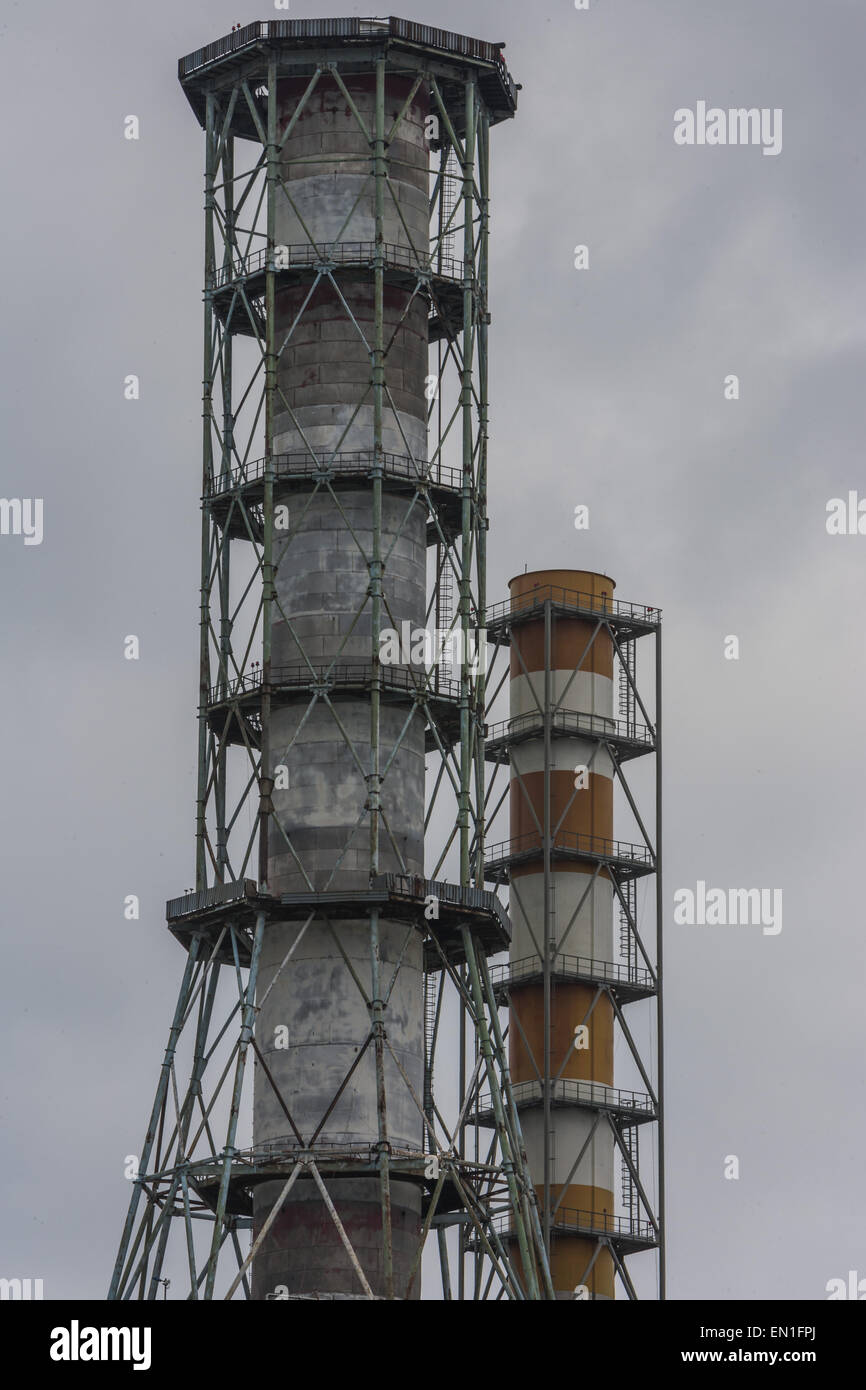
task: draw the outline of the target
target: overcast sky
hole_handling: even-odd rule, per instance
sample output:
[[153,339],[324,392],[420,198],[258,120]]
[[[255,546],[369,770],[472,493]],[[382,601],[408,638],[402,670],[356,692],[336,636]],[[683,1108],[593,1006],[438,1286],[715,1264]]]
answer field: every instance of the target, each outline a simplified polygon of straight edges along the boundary
[[[401,0],[401,15],[499,41],[522,91],[517,118],[492,132],[490,600],[523,565],[598,568],[616,578],[618,596],[660,606],[665,612],[666,1006],[669,1297],[822,1299],[828,1279],[866,1270],[863,929],[866,536],[828,536],[826,502],[866,488],[862,457],[866,368],[862,149],[866,12],[859,0],[590,0],[590,8],[506,0]],[[199,516],[203,137],[176,79],[176,58],[256,17],[222,1],[5,4],[0,13],[7,205],[2,224],[3,496],[45,499],[42,545],[2,535],[3,1160],[0,1276],[43,1277],[46,1297],[104,1297],[129,1193],[121,1167],[140,1147],[184,959],[164,925],[164,901],[193,883]],[[673,893],[696,884],[783,890],[783,929],[675,926]],[[698,105],[782,109],[782,149],[675,144],[674,111]],[[366,13],[366,7],[293,4],[291,17]],[[126,894],[141,896],[141,921],[123,920]],[[125,402],[122,378],[137,373],[142,400]],[[141,661],[122,659],[127,633],[141,637]],[[124,116],[140,117],[140,141],[123,139]],[[590,506],[590,531],[573,528],[575,505]],[[739,1156],[740,1180],[724,1180],[725,1156]],[[574,270],[575,245],[589,246],[589,270]],[[724,399],[727,375],[739,376],[740,400]],[[740,660],[725,660],[726,636],[739,636]]]

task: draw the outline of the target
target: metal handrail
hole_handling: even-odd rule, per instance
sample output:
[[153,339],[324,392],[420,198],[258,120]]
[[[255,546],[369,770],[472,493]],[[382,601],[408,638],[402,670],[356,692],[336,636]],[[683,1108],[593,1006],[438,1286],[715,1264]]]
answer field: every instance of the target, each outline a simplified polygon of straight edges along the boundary
[[635,1239],[646,1240],[654,1240],[656,1236],[655,1229],[649,1220],[623,1217],[588,1210],[560,1207],[554,1218],[554,1225],[571,1227],[602,1233],[610,1233]]
[[[374,240],[314,243],[295,243],[281,246],[288,254],[287,262],[274,267],[276,271],[320,265],[366,265],[375,263],[377,244]],[[465,262],[437,251],[432,254],[418,252],[413,248],[394,243],[384,243],[382,249],[386,266],[403,270],[415,271],[423,277],[431,276],[461,282],[465,279]],[[217,268],[207,278],[207,289],[219,290],[235,280],[261,273],[275,257],[275,249],[263,248]]]
[[[616,718],[567,710],[557,710],[552,717],[553,729],[574,729],[579,732],[587,732],[624,738],[650,746],[654,744],[654,733],[648,726]],[[542,712],[532,711],[489,726],[486,740],[488,744],[493,740],[511,737],[529,729],[543,727],[544,719]]]
[[173,919],[183,915],[198,912],[232,901],[240,901],[256,896],[256,882],[247,878],[242,880],[233,880],[223,883],[216,883],[207,888],[186,893],[182,896],[169,899],[166,905],[167,918]]
[[567,589],[561,586],[543,585],[525,594],[516,595],[487,609],[488,624],[539,607],[549,600],[557,606],[599,617],[609,616],[635,618],[652,625],[659,625],[662,610],[653,607]]
[[[609,859],[624,859],[636,862],[651,864],[653,860],[650,850],[646,846],[560,829],[551,835],[551,848],[568,850]],[[484,858],[488,861],[512,857],[518,854],[543,849],[543,837],[538,831],[534,831],[486,846]]]
[[[652,1099],[647,1093],[613,1087],[599,1082],[569,1078],[561,1078],[552,1083],[551,1099],[571,1101],[592,1106],[605,1106],[627,1110],[650,1116],[656,1114]],[[520,1102],[543,1097],[543,1087],[540,1081],[512,1082],[512,1089],[515,1101]],[[491,1109],[490,1095],[484,1091],[479,1097],[479,1109],[483,1111]]]
[[[257,1145],[235,1151],[232,1156],[232,1167],[252,1166],[265,1161],[279,1161],[284,1158],[295,1159],[300,1155],[308,1155],[312,1158],[329,1156],[356,1158],[366,1161],[376,1161],[380,1153],[377,1145],[369,1145],[352,1141],[330,1141],[319,1138],[312,1147],[298,1141],[294,1135],[288,1134],[282,1137],[263,1141]],[[389,1145],[389,1153],[392,1158],[406,1158],[424,1162],[427,1155],[419,1150]],[[207,1167],[222,1161],[222,1153],[191,1161],[191,1169]]]
[[[324,473],[369,473],[376,466],[377,458],[375,450],[340,451],[324,459],[317,459],[308,452],[300,451],[277,454],[271,459],[275,481],[284,476],[313,476]],[[378,456],[384,475],[400,478],[422,485],[432,485],[458,491],[462,488],[463,471],[437,463],[429,463],[402,455],[385,452]],[[267,462],[266,458],[259,458],[241,464],[227,474],[217,476],[208,484],[205,495],[211,497],[222,495],[237,487],[264,479]]]
[[507,68],[499,46],[483,40],[393,17],[376,21],[354,17],[305,20],[277,20],[253,22],[181,58],[178,64],[179,77],[184,78],[219,58],[238,51],[262,39],[270,40],[308,38],[319,39],[374,38],[385,35],[459,54],[495,66],[507,90],[512,106],[517,102],[516,86]]
[[[365,685],[375,679],[374,670],[381,677],[384,688],[396,689],[427,698],[444,699],[458,704],[461,696],[461,682],[440,677],[437,667],[428,672],[423,668],[410,668],[398,666],[379,666],[375,668],[372,663],[340,663],[312,668],[305,663],[300,662],[271,668],[270,686],[277,689],[290,688],[311,689],[315,686]],[[256,691],[261,688],[263,677],[261,669],[216,684],[209,690],[209,705],[216,705]]]
[[[614,983],[624,983],[639,987],[653,986],[654,982],[651,972],[643,967],[629,967],[622,964],[582,956],[558,955],[551,966],[552,974],[608,980]],[[538,955],[521,958],[506,964],[490,966],[491,980],[494,985],[510,984],[522,978],[543,974],[544,965]]]
[[[605,1212],[559,1207],[553,1218],[553,1226],[601,1234],[610,1234],[632,1239],[654,1241],[657,1237],[654,1227],[649,1220],[616,1216]],[[490,1224],[500,1234],[510,1232],[511,1217],[508,1213],[494,1216]]]
[[469,884],[456,884],[444,880],[428,879],[414,875],[388,873],[383,877],[389,890],[415,897],[419,881],[426,885],[425,894],[432,893],[443,903],[470,910],[477,909],[493,912],[510,939],[511,929],[507,911],[495,892]]

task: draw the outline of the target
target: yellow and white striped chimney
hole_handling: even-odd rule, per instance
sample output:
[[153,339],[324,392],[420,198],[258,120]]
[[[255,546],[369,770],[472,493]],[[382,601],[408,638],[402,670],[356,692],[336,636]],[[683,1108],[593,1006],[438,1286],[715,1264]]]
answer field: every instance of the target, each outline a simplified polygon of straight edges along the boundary
[[[607,996],[593,1005],[597,990],[594,984],[563,979],[569,961],[579,957],[613,961],[613,885],[604,867],[587,893],[596,863],[580,858],[580,850],[613,838],[613,766],[598,741],[579,737],[579,715],[614,720],[614,650],[608,633],[589,618],[557,615],[551,625],[548,669],[544,614],[513,625],[511,642],[510,713],[512,724],[539,722],[539,736],[512,743],[510,805],[512,856],[542,845],[546,826],[553,846],[567,847],[575,858],[550,860],[548,914],[545,910],[545,857],[511,863],[512,962],[510,1065],[518,1097],[545,1072],[545,990],[536,973],[522,985],[517,966],[544,951],[546,930],[559,954],[548,1019],[550,1076],[559,1078],[562,1095],[573,1080],[613,1085],[613,1009]],[[551,1210],[558,1205],[551,1242],[551,1268],[556,1295],[568,1299],[583,1281],[591,1298],[614,1298],[614,1267],[609,1251],[603,1248],[586,1274],[598,1245],[595,1238],[575,1233],[577,1228],[604,1229],[614,1216],[614,1144],[608,1125],[600,1125],[590,1139],[595,1115],[590,1109],[556,1104],[557,1089],[554,1085],[548,1180]],[[586,571],[546,570],[523,574],[509,582],[513,612],[552,599],[561,603],[563,592],[592,599],[573,606],[603,612],[612,599],[615,582],[605,575]],[[544,1209],[545,1113],[537,1104],[520,1109],[530,1168]],[[556,737],[549,740],[549,782],[546,786],[543,714],[546,698],[558,725]],[[587,1046],[575,1048],[575,1030],[584,1024],[588,1030]]]

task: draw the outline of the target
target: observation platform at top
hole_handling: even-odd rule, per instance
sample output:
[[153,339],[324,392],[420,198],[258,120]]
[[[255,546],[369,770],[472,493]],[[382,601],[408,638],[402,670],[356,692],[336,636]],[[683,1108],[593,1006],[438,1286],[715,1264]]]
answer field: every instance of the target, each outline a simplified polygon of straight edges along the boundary
[[485,626],[490,639],[508,645],[511,627],[526,622],[536,622],[543,618],[546,603],[550,603],[553,615],[601,622],[615,631],[619,640],[631,640],[657,632],[661,624],[661,610],[654,607],[567,589],[556,585],[542,585],[527,593],[515,595],[487,609]]
[[[384,50],[393,68],[407,74],[429,71],[436,81],[456,135],[465,134],[465,81],[474,74],[491,126],[514,116],[519,88],[509,72],[503,57],[504,43],[485,42],[458,33],[390,16],[385,18],[340,18],[254,21],[179,59],[177,76],[202,127],[206,124],[206,93],[233,86],[242,79],[262,80],[269,55],[277,55],[278,75],[311,76],[319,66],[336,63],[342,76],[353,71],[370,72],[373,55]],[[232,115],[232,134],[258,142],[260,136],[247,102],[238,101]],[[261,118],[265,104],[250,90]]]

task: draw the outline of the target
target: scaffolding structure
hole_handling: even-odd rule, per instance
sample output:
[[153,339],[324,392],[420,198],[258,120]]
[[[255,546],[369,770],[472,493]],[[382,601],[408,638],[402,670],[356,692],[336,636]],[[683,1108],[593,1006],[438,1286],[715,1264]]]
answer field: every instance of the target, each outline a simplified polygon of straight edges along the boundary
[[[204,319],[200,651],[195,890],[167,902],[167,922],[187,956],[108,1297],[154,1299],[161,1287],[185,1298],[417,1298],[427,1237],[435,1231],[439,1258],[423,1262],[432,1297],[533,1299],[553,1297],[545,1239],[509,1073],[499,998],[487,959],[508,949],[511,923],[496,894],[485,887],[485,663],[462,660],[454,669],[382,660],[382,633],[401,626],[394,558],[420,540],[430,549],[425,624],[438,621],[471,652],[486,624],[489,129],[516,110],[516,87],[497,46],[393,18],[263,22],[249,25],[180,60],[179,79],[205,134]],[[322,967],[325,948],[336,998],[353,993],[365,1029],[333,1047],[347,1061],[311,1106],[282,1060],[273,1004]],[[356,169],[358,141],[366,152],[356,205],[370,210],[368,235],[351,236],[353,206],[336,234],[317,238],[297,191],[313,159],[299,135],[313,107],[328,114],[332,105],[351,132],[351,154],[328,157]],[[335,307],[366,363],[351,416],[322,443],[296,403],[312,370],[303,337],[323,301]],[[329,648],[286,595],[304,576],[313,523],[326,509],[343,551],[355,545],[365,576],[356,611]],[[338,775],[359,788],[342,848],[291,809],[312,760],[309,731],[326,723],[343,750]],[[417,111],[427,112],[430,163],[429,234],[420,241],[394,192]],[[401,335],[409,322],[424,324],[429,352],[423,443],[396,404]],[[284,1283],[278,1270],[298,1267],[290,1229],[301,1219],[324,1223],[342,1265]],[[424,861],[395,821],[406,766],[419,748],[427,766]],[[343,1117],[373,1093],[374,1128],[363,1142]],[[459,1086],[451,1106],[437,1099],[436,1078],[453,1070],[457,1031]],[[424,1037],[419,1057],[398,1042],[402,1010]]]
[[[656,1296],[665,1298],[662,994],[661,611],[610,597],[611,582],[591,593],[547,582],[545,572],[513,581],[511,598],[487,610],[490,639],[489,702],[492,708],[508,682],[522,689],[520,709],[512,694],[511,716],[490,725],[485,756],[495,767],[488,791],[488,824],[511,799],[511,835],[486,846],[486,879],[511,886],[510,918],[516,935],[530,947],[493,969],[494,990],[501,1004],[510,1006],[513,1093],[522,1116],[533,1115],[540,1135],[530,1143],[530,1120],[523,1119],[557,1297],[613,1297],[615,1278],[630,1300],[638,1296],[628,1268],[628,1257],[656,1251]],[[603,1007],[643,1087],[642,1091],[603,1083],[591,1068],[585,1077],[563,1075],[575,1071],[574,1033],[594,1026]],[[614,791],[629,809],[641,837],[639,844],[596,833],[599,812],[582,812],[586,829],[570,829],[587,791],[588,776],[612,784],[603,801],[601,819],[611,825]],[[621,1189],[616,1210],[591,1188],[574,1189],[575,1176],[595,1144],[607,1142],[611,1157],[619,1157]],[[574,947],[584,917],[617,915],[618,935],[609,921],[600,939],[609,941],[603,953]],[[619,717],[591,709],[605,656],[595,659],[605,643],[614,679],[607,681],[609,707],[618,686]],[[649,1036],[644,1041],[628,1021],[632,1007],[650,1001]],[[648,929],[638,920],[638,885],[654,878]],[[639,793],[631,787],[634,760],[652,758],[652,776]],[[646,664],[646,689],[638,682],[637,644],[650,639],[652,658]],[[590,1207],[572,1206],[567,1195],[575,1190],[595,1193]],[[587,757],[583,777],[569,764],[569,749]],[[539,1024],[531,1037],[526,1000],[533,995]],[[508,769],[510,780],[499,794],[498,771]],[[592,898],[603,881],[607,886],[600,902]],[[606,1281],[598,1264],[609,1260]]]

